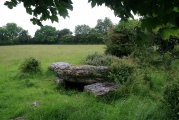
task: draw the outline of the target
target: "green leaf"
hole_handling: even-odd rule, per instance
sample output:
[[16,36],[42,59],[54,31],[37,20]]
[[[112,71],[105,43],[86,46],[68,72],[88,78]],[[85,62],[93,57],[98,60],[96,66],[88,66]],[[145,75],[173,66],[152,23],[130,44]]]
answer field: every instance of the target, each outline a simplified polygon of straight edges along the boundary
[[166,40],[170,38],[169,37],[172,35],[173,36],[179,37],[179,28],[175,27],[177,28],[166,28],[162,29],[161,34],[162,39]]
[[148,40],[148,36],[143,32],[140,32],[140,36],[141,38],[144,42]]
[[150,31],[152,30],[151,22],[150,19],[149,19],[145,18],[147,19],[142,19],[141,22],[141,27],[144,31],[146,28]]
[[59,8],[58,11],[61,17],[62,16],[63,18],[67,18],[65,17],[68,16],[68,12],[67,9],[61,8]]
[[151,30],[154,32],[157,33],[161,27],[162,26],[157,26]]
[[72,11],[73,10],[73,6],[71,5],[70,5],[66,8]]
[[27,9],[26,7],[26,12],[30,14],[31,16],[32,14],[32,10],[29,6]]
[[92,8],[96,6],[96,0],[93,0],[91,3]]
[[43,26],[40,20],[36,18],[33,18],[29,20],[32,21],[32,22],[35,26],[36,24],[40,26]]
[[179,8],[178,7],[174,7],[173,11],[178,12],[179,12]]
[[52,23],[55,21],[58,22],[58,17],[56,15],[52,15],[50,19],[51,19]]
[[147,40],[148,42],[148,37],[144,32],[140,31],[138,31],[139,33],[139,37],[138,35],[135,41],[137,44],[138,45],[143,45]]
[[9,9],[11,9],[17,5],[16,3],[6,1],[4,4],[4,5],[8,6]]
[[37,19],[36,18],[33,18],[29,20],[32,21],[33,24],[35,25],[37,21]]

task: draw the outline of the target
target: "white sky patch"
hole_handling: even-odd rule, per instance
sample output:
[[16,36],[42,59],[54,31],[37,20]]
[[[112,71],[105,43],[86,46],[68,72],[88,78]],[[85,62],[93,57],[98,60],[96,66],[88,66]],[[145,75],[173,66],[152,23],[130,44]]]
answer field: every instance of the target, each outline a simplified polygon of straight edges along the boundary
[[[50,20],[43,22],[42,21],[43,25],[49,25],[55,27],[59,30],[66,28],[70,29],[73,33],[74,32],[75,26],[84,24],[88,25],[92,28],[93,26],[94,28],[97,23],[97,20],[100,19],[104,19],[105,17],[109,17],[115,25],[116,24],[120,21],[120,18],[114,16],[114,12],[110,9],[106,7],[103,5],[98,7],[98,6],[91,8],[91,4],[87,2],[89,1],[87,0],[72,0],[73,4],[73,11],[69,11],[69,19],[68,16],[65,20],[64,18],[59,16],[59,22],[57,23],[55,22],[53,23],[52,24]],[[12,22],[16,23],[19,26],[26,30],[28,30],[30,35],[34,36],[36,30],[40,28],[38,25],[33,25],[31,21],[29,20],[33,17],[31,15],[27,14],[25,9],[22,4],[19,5],[11,10],[4,5],[4,2],[7,0],[0,0],[0,27]]]

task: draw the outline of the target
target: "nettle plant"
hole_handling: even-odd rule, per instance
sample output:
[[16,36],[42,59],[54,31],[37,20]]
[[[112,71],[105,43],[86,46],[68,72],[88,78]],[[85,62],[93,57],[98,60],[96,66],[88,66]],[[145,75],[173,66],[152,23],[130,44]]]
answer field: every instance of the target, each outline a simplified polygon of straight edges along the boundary
[[27,73],[31,73],[40,72],[41,70],[41,63],[39,61],[32,57],[28,57],[30,58],[26,58],[20,66],[19,68],[21,72]]
[[133,73],[135,66],[131,63],[130,63],[129,59],[127,62],[127,59],[121,59],[120,61],[116,62],[115,62],[110,66],[109,67],[109,72],[108,79],[111,81],[113,81],[120,84],[125,84],[125,81],[126,83],[129,77]]
[[163,97],[163,101],[164,105],[168,108],[168,113],[172,118],[174,120],[178,120],[179,118],[179,84],[178,77],[176,80],[172,81],[172,83],[168,85],[167,85],[164,91]]

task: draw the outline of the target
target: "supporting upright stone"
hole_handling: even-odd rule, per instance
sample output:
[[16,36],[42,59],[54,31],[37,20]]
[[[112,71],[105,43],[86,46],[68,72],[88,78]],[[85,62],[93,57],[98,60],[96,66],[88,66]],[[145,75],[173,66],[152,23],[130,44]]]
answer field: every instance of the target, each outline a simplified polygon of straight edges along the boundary
[[96,83],[89,85],[84,86],[84,91],[87,92],[93,93],[95,96],[102,96],[108,94],[110,92],[115,91],[113,90],[117,89],[118,86],[116,86],[118,85],[112,82],[105,82],[103,83]]

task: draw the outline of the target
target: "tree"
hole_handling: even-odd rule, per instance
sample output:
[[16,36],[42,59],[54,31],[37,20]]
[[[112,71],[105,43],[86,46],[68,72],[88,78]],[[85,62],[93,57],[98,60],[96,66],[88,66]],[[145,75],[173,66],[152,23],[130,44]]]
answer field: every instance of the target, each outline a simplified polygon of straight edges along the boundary
[[109,32],[108,33],[105,39],[106,49],[105,53],[108,54],[114,55],[118,57],[121,57],[130,55],[133,49],[134,45],[134,44],[133,40],[131,40],[128,34],[128,32],[126,28],[122,29],[113,29]]
[[121,29],[125,28],[129,30],[133,33],[135,34],[136,32],[136,28],[139,27],[140,27],[141,23],[140,21],[135,19],[131,19],[131,20],[124,21],[120,21],[118,25],[115,26],[116,28]]
[[19,28],[16,23],[7,23],[6,26],[3,27],[7,29],[7,33],[8,39],[12,41],[18,38],[19,33],[23,30],[20,26]]
[[82,44],[87,43],[88,43],[87,35],[90,33],[91,28],[87,25],[83,24],[84,25],[79,25],[75,26],[75,32],[74,30],[75,36],[74,40],[75,42],[76,43],[84,43]]
[[104,38],[105,43],[106,45],[106,49],[105,53],[107,54],[111,54],[120,57],[127,56],[131,54],[135,47],[137,41],[136,40],[136,33],[135,28],[140,27],[140,22],[137,20],[130,20],[126,21],[122,21],[107,33],[107,34]]
[[58,29],[57,34],[57,41],[59,41],[60,43],[61,38],[66,35],[72,35],[72,31],[71,33],[70,29],[65,28],[59,31]]
[[85,35],[89,34],[91,28],[87,25],[83,24],[84,25],[79,25],[75,26],[75,32],[74,30],[75,34],[76,35]]
[[97,25],[95,27],[96,31],[101,34],[107,34],[107,31],[113,28],[113,24],[111,20],[108,18],[106,16],[104,20],[100,19],[97,20]]
[[62,44],[74,44],[74,36],[71,34],[65,34],[67,35],[63,35],[60,40],[59,43]]
[[98,19],[97,22],[97,26],[96,24],[95,29],[98,33],[103,34],[104,33],[103,28],[103,20],[102,19]]
[[6,28],[6,34],[7,38],[11,44],[15,44],[13,43],[18,41],[17,40],[21,31],[24,29],[16,25],[18,24],[15,23],[8,23],[4,26],[3,27],[5,30]]
[[19,35],[18,40],[20,44],[31,44],[32,42],[31,41],[32,39],[30,38],[32,38],[29,34],[27,30],[22,30]]
[[[89,0],[89,1],[93,7],[96,5],[102,5],[103,3],[114,11],[115,15],[119,17],[123,20],[126,20],[131,17],[132,18],[134,18],[134,15],[137,15],[141,16],[141,26],[140,31],[142,31],[146,29],[150,31],[154,31],[156,32],[160,29],[162,29],[162,35],[163,38],[166,39],[170,37],[170,35],[177,36],[175,35],[179,36],[178,34],[179,30],[179,22],[178,24],[179,18],[179,5],[178,7],[179,1],[173,0],[157,0],[159,1],[153,0],[137,0],[133,1],[129,0],[114,0],[110,1],[106,0]],[[163,26],[167,26],[165,25],[170,25],[170,27],[163,29]],[[142,33],[140,32],[142,38],[144,38]],[[132,11],[134,14],[133,16]]]
[[7,30],[5,28],[1,27],[0,28],[0,45],[4,45],[9,44],[9,42],[7,34]]
[[70,29],[65,28],[59,31],[56,31],[59,33],[57,33],[59,38],[63,36],[68,34],[72,34],[72,31],[71,33]]
[[104,22],[103,20],[105,27],[105,31],[107,31],[113,28],[113,24],[110,18],[106,17],[105,16]]
[[89,33],[86,37],[86,38],[88,42],[88,44],[104,44],[103,39],[103,35],[99,34],[94,28],[92,28]]
[[44,27],[40,27],[42,28],[36,31],[34,36],[34,40],[36,43],[45,44],[51,44],[56,43],[57,33],[56,28],[51,26],[42,26]]
[[9,0],[11,1],[7,1],[6,0],[5,5],[9,7],[8,8],[12,9],[12,8],[17,6],[18,4],[23,3],[23,4],[25,8],[27,13],[34,16],[33,17],[31,20],[33,23],[34,24],[38,24],[36,25],[42,26],[41,20],[42,21],[46,21],[44,20],[50,19],[53,23],[54,21],[58,22],[58,18],[57,16],[58,14],[64,17],[68,16],[68,10],[73,10],[72,3],[72,1],[70,0],[29,0]]
[[1,27],[0,28],[0,45],[16,44],[24,44],[29,43],[30,39],[31,41],[31,36],[29,35],[27,30],[25,30],[22,28],[16,25],[18,24],[14,23],[7,23],[5,26]]
[[[141,18],[141,22],[142,22],[141,26],[142,30],[157,31],[166,25],[170,25],[171,26],[162,30],[162,37],[166,39],[171,35],[175,36],[179,36],[178,34],[179,28],[179,1],[177,0],[146,0],[137,0],[133,1],[129,0],[98,0],[88,0],[88,2],[91,2],[92,7],[105,3],[105,5],[113,10],[114,10],[115,15],[119,17],[123,20],[127,20],[129,18],[133,18],[137,14],[142,17]],[[64,17],[68,16],[68,9],[71,10],[73,9],[71,0],[29,0],[31,1],[23,0],[9,0],[11,1],[6,1],[5,5],[6,5],[10,8],[14,8],[18,4],[22,2],[27,12],[35,17],[30,20],[35,24],[42,25],[41,21],[48,19],[50,19],[53,23],[54,21],[58,22],[58,18],[57,15],[59,14]],[[134,15],[132,14],[133,11]]]

